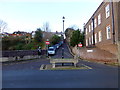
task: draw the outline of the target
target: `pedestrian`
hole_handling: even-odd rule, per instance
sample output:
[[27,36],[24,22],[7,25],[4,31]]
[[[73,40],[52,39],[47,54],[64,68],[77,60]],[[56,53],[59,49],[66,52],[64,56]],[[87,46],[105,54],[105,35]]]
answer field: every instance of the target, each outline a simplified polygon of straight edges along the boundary
[[40,59],[41,51],[41,47],[39,46],[37,50],[38,50],[38,55]]

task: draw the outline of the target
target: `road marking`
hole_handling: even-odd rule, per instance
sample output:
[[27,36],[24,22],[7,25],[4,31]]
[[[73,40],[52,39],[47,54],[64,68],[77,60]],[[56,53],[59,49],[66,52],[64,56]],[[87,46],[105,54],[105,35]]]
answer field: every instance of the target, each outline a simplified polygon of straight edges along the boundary
[[92,68],[84,64],[81,64],[84,66],[89,69],[93,69]]

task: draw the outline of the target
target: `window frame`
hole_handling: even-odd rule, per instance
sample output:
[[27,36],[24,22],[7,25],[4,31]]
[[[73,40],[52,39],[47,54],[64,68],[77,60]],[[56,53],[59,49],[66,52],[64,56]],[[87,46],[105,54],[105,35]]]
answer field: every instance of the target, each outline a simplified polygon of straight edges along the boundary
[[93,22],[91,22],[91,32],[93,29]]
[[88,46],[88,39],[86,39],[86,46]]
[[106,33],[107,35],[106,34],[107,39],[111,39],[111,28],[109,24],[107,27],[106,25]]
[[101,14],[99,14],[98,17],[98,25],[102,24],[101,23]]
[[91,45],[91,37],[89,37],[89,45]]
[[95,17],[94,22],[94,28],[98,27],[97,26],[97,19]]
[[89,32],[91,32],[91,25],[89,25]]
[[91,38],[92,38],[92,45],[93,43],[93,34]]
[[86,36],[88,33],[88,29],[86,27]]
[[108,3],[106,7],[105,6],[105,11],[106,17],[107,19],[110,15],[110,5]]
[[97,33],[95,33],[95,43],[97,43]]
[[99,39],[98,39],[100,43],[102,40],[102,31],[99,31],[99,35],[98,33],[99,37]]

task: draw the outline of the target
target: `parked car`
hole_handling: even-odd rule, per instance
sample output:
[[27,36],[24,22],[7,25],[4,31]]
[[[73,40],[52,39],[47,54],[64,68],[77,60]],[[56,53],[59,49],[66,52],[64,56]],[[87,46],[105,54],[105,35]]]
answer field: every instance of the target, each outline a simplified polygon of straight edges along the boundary
[[59,48],[59,44],[55,44],[56,47]]
[[57,48],[57,47],[58,46],[54,45],[50,47],[54,47],[55,51]]
[[63,41],[60,41],[61,45],[63,44]]
[[53,47],[49,47],[48,51],[48,55],[54,55],[56,52],[55,48]]
[[61,42],[57,43],[59,44],[59,48],[62,44]]

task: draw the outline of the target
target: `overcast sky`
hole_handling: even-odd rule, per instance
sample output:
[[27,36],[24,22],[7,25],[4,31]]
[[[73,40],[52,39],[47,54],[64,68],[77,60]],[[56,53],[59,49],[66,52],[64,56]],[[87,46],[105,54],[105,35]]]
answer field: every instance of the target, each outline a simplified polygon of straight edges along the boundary
[[63,26],[62,17],[65,16],[65,29],[72,26],[76,25],[78,28],[83,29],[83,24],[86,23],[101,3],[104,0],[0,0],[0,18],[8,24],[8,28],[7,32],[11,33],[15,31],[24,31],[29,32],[34,31],[38,28],[42,28],[44,22],[49,22],[49,24],[51,31],[61,31],[63,30]]

